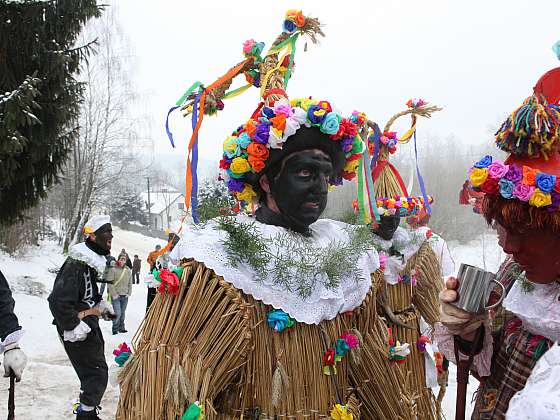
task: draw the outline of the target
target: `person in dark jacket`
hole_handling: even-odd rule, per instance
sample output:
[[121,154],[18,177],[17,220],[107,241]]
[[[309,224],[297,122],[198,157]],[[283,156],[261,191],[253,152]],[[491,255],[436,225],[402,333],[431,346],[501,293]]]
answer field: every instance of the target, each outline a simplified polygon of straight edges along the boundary
[[57,275],[52,292],[48,299],[56,328],[68,356],[81,382],[80,405],[76,408],[77,419],[87,419],[98,420],[97,410],[107,386],[108,372],[104,351],[104,339],[98,323],[99,317],[109,320],[114,318],[114,312],[110,304],[102,300],[97,284],[103,277],[106,266],[106,257],[109,253],[113,236],[109,216],[94,216],[85,226],[86,241],[71,247],[67,258]]
[[9,377],[12,373],[16,378],[17,383],[21,380],[22,374],[27,362],[27,358],[23,351],[19,348],[18,342],[23,335],[23,331],[14,312],[15,304],[8,282],[0,270],[0,337],[1,341],[0,348],[4,355],[4,376]]
[[141,262],[141,261],[138,256],[139,255],[134,255],[134,258],[132,266],[132,280],[133,284],[139,284],[140,280]]

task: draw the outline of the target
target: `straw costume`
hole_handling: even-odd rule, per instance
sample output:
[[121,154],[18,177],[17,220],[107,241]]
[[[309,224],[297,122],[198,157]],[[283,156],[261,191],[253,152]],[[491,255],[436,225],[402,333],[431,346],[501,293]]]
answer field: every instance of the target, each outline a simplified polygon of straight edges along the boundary
[[[327,184],[336,185],[354,177],[364,149],[356,124],[333,109],[330,103],[307,98],[288,101],[285,89],[293,67],[295,40],[302,34],[314,41],[321,32],[319,20],[305,16],[299,11],[288,11],[283,32],[263,59],[260,55],[264,45],[250,40],[244,44],[245,60],[213,84],[181,99],[176,107],[193,116],[194,135],[190,145],[195,145],[202,115],[221,109],[233,76],[244,73],[248,82],[261,88],[263,103],[224,141],[221,177],[244,208],[259,207],[251,217],[243,214],[216,219],[185,233],[170,256],[183,265],[174,271],[159,270],[161,281],[159,292],[135,340],[133,357],[125,364],[120,375],[121,396],[116,419],[232,419],[236,418],[351,419],[363,418],[416,419],[417,413],[411,378],[390,361],[386,326],[377,315],[375,288],[370,277],[380,265],[369,231],[326,219],[317,220],[326,203]],[[292,179],[299,180],[288,193],[282,188]],[[191,172],[186,188],[197,189]],[[299,193],[301,185],[311,185],[307,193]]]
[[[373,275],[377,289],[378,312],[385,320],[391,334],[390,343],[394,361],[403,372],[411,377],[411,389],[415,396],[419,418],[425,419],[438,418],[440,407],[436,404],[430,386],[437,386],[437,374],[432,347],[426,348],[432,327],[438,319],[438,293],[442,286],[441,265],[424,232],[406,229],[399,226],[400,219],[420,214],[425,211],[430,212],[430,204],[434,200],[428,196],[419,171],[418,176],[423,196],[410,197],[398,170],[390,161],[390,156],[397,151],[397,145],[406,143],[415,138],[417,116],[428,117],[439,109],[420,100],[410,100],[407,109],[393,116],[381,132],[378,125],[366,119],[361,128],[368,140],[368,149],[359,171],[358,206],[363,222],[373,224],[375,242],[380,248],[381,268]],[[395,119],[405,115],[412,115],[412,127],[399,139],[396,133],[390,130]],[[364,384],[361,389],[367,389],[368,385]]]
[[[560,134],[560,67],[544,75],[535,86],[533,94],[518,108],[512,112],[496,134],[496,145],[510,155],[503,161],[486,156],[474,164],[469,173],[470,188],[481,195],[481,213],[490,222],[496,222],[506,230],[515,232],[544,230],[560,235],[560,158],[558,150],[558,142]],[[485,329],[484,343],[481,349],[475,349],[473,374],[481,380],[472,419],[505,419],[510,401],[515,394],[524,389],[527,380],[537,362],[560,337],[560,306],[558,299],[560,288],[558,280],[546,285],[528,282],[522,267],[510,255],[497,273],[497,279],[505,286],[507,293],[502,305]],[[453,337],[444,325],[438,325],[437,332],[440,347],[451,361],[455,361],[453,349]],[[464,352],[470,351],[468,343],[460,343]]]

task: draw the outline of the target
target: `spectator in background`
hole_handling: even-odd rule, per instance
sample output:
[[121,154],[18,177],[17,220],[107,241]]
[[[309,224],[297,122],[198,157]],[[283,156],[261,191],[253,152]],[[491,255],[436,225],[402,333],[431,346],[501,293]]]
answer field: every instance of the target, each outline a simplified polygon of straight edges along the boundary
[[[155,250],[149,253],[147,259],[150,269],[150,274],[156,266],[157,259],[159,254],[161,250],[161,246],[156,244]],[[156,294],[156,288],[154,287],[148,286],[147,300],[146,311],[148,310]]]
[[126,333],[125,324],[125,317],[128,298],[131,294],[132,290],[132,274],[131,270],[126,264],[126,254],[121,253],[118,258],[116,265],[110,269],[107,275],[107,279],[109,283],[108,288],[108,293],[111,298],[111,300],[116,317],[113,321],[112,331],[113,335],[120,333]]
[[7,377],[14,373],[17,382],[21,381],[22,374],[27,362],[27,357],[19,347],[18,342],[23,335],[23,331],[14,312],[15,303],[8,282],[0,270],[0,338],[1,340],[0,349],[4,354],[4,376]]
[[139,284],[140,275],[141,267],[141,261],[138,256],[139,255],[134,255],[134,258],[132,266],[132,283],[135,284]]
[[123,248],[120,253],[120,254],[124,254],[126,257],[126,266],[130,269],[132,270],[132,263],[131,259],[130,259],[128,254],[124,248]]

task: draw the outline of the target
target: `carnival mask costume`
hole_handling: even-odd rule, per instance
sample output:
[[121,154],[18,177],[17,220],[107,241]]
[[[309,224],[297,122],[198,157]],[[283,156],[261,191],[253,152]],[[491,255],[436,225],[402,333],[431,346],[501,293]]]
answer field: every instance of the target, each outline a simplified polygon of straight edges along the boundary
[[[123,368],[118,419],[137,419],[139,413],[147,419],[183,416],[190,419],[207,418],[328,418],[342,419],[410,416],[416,404],[384,406],[387,394],[398,397],[407,380],[400,370],[394,370],[387,353],[377,351],[388,343],[387,329],[376,314],[376,301],[371,276],[380,265],[369,230],[319,218],[326,203],[328,189],[356,176],[365,146],[352,119],[343,117],[328,101],[306,98],[289,100],[285,88],[292,71],[295,39],[306,34],[313,40],[321,33],[319,22],[294,10],[287,12],[283,33],[264,57],[260,57],[264,45],[250,40],[244,44],[246,60],[233,68],[230,76],[243,72],[249,82],[261,88],[262,104],[224,141],[220,176],[243,209],[238,215],[211,220],[201,227],[187,230],[171,254],[176,261],[195,260],[182,265],[180,273],[159,272],[162,284],[142,330],[136,354]],[[199,121],[204,112],[213,113],[222,108],[232,78],[227,76],[189,96],[178,107]],[[372,382],[378,378],[393,378],[396,383],[376,396],[373,386],[358,392],[366,369]],[[138,397],[137,386],[150,398]]]
[[[480,211],[487,221],[497,227],[500,247],[509,255],[497,274],[497,279],[505,286],[507,293],[502,305],[493,317],[492,323],[487,319],[473,318],[462,324],[453,325],[455,315],[464,317],[465,313],[454,314],[451,306],[455,292],[449,284],[442,294],[442,323],[445,315],[446,324],[437,327],[438,339],[448,358],[455,362],[452,333],[456,335],[461,353],[475,352],[473,373],[484,378],[477,396],[472,419],[505,419],[511,397],[522,390],[536,363],[555,341],[560,340],[560,287],[558,280],[560,273],[560,257],[558,237],[560,233],[560,158],[558,144],[560,137],[560,67],[545,74],[534,87],[534,93],[518,108],[514,110],[496,133],[496,145],[510,155],[503,161],[486,156],[475,163],[469,172],[469,188],[480,195]],[[475,347],[471,340],[476,331],[484,337],[482,346]]]

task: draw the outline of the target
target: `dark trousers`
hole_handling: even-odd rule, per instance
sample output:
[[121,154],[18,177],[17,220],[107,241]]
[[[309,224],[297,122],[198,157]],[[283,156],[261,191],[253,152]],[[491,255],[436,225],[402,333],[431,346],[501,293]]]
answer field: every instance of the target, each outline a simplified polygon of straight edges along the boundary
[[100,329],[97,325],[88,335],[85,341],[77,342],[63,341],[63,331],[58,327],[58,332],[71,363],[80,380],[81,386],[80,402],[85,405],[92,406],[98,406],[100,404],[108,383],[108,367],[106,363],[104,351],[104,340]]
[[147,297],[147,301],[146,312],[148,311],[157,293],[157,288],[155,288],[149,287],[148,290]]
[[139,284],[140,282],[140,275],[139,271],[132,271],[132,283],[135,284]]

